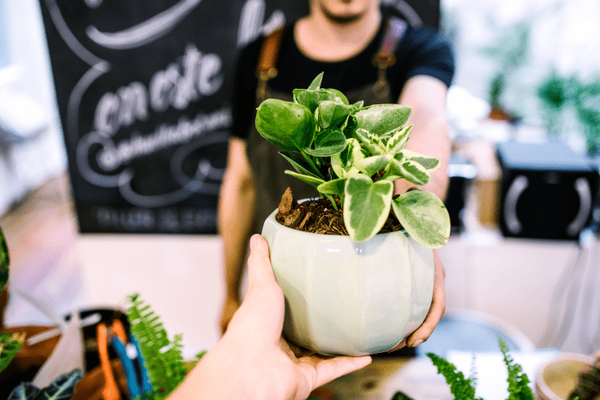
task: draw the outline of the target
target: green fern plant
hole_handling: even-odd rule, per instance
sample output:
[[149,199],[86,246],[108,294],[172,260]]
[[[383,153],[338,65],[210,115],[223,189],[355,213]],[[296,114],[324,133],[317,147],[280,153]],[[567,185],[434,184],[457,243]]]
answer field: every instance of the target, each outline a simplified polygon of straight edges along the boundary
[[[152,393],[146,395],[143,399],[165,399],[183,380],[189,370],[182,354],[182,335],[175,335],[173,340],[169,340],[167,333],[159,317],[144,301],[140,299],[138,294],[133,294],[127,298],[130,305],[127,310],[127,315],[131,328],[131,332],[139,343],[141,353],[153,389]],[[196,357],[200,358],[205,353],[201,353]]]
[[436,366],[438,373],[443,375],[447,382],[450,386],[450,390],[455,399],[466,400],[483,400],[475,397],[476,383],[474,379],[465,377],[463,373],[456,368],[456,366],[445,359],[432,353],[427,353],[427,356],[431,359],[433,364]]
[[[450,390],[455,399],[464,400],[483,400],[475,397],[476,385],[476,381],[474,377],[466,378],[463,373],[457,370],[456,366],[449,362],[447,360],[432,353],[427,353],[427,356],[432,360],[433,364],[437,367],[438,373],[442,374],[450,386]],[[506,400],[534,400],[533,393],[529,385],[530,381],[528,377],[519,364],[515,363],[505,342],[499,337],[499,345],[508,373],[508,388],[509,396]]]
[[[0,372],[6,368],[21,348],[24,340],[24,335],[20,334],[10,334],[4,333],[0,335]],[[9,268],[10,259],[7,245],[1,227],[0,229],[0,295],[4,291],[8,282]]]

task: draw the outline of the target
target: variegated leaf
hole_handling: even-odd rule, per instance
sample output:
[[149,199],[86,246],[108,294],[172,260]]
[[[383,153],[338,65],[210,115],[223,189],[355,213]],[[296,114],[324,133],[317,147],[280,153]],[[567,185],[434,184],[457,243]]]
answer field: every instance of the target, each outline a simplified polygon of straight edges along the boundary
[[317,187],[319,193],[331,195],[337,195],[341,197],[344,195],[345,185],[348,178],[339,178],[341,179],[336,179],[324,182]]
[[362,174],[358,174],[348,179],[346,183],[344,207],[343,211],[345,225],[352,240],[356,242],[366,241],[376,235],[381,229],[388,217],[391,205],[393,190],[393,183],[388,181],[373,182],[370,178]]
[[427,247],[436,248],[443,246],[447,243],[451,227],[449,214],[444,204],[437,196],[430,192],[421,190],[414,190],[405,193],[392,201],[392,207],[396,216],[408,234],[418,242]]

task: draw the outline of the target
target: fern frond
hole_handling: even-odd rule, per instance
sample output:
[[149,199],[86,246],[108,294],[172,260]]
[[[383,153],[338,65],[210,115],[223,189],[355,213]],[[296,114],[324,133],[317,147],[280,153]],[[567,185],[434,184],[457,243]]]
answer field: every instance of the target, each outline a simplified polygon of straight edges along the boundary
[[432,360],[433,364],[437,367],[438,373],[443,375],[450,388],[451,393],[453,394],[455,399],[466,400],[482,400],[475,397],[476,388],[472,380],[468,378],[466,378],[462,372],[457,370],[456,366],[445,359],[432,353],[427,353],[427,356]]
[[128,297],[131,306],[126,311],[131,328],[131,332],[139,343],[141,353],[154,393],[143,398],[148,399],[164,399],[175,389],[183,379],[187,371],[181,351],[181,335],[177,335],[172,342],[168,339],[167,333],[159,317],[140,298],[138,294],[134,294]]
[[522,367],[518,364],[515,363],[509,352],[507,344],[499,337],[499,346],[503,356],[504,362],[507,368],[508,374],[508,388],[509,396],[507,400],[534,400],[533,392],[529,386],[530,381],[526,373],[524,373]]

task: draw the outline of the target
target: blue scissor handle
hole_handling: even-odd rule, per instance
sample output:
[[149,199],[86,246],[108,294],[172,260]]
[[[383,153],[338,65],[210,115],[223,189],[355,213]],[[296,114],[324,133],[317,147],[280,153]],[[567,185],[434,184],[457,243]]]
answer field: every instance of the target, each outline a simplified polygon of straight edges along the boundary
[[139,368],[141,377],[142,395],[147,393],[152,392],[153,388],[149,378],[145,364],[145,361],[142,354],[140,346],[138,341],[132,333],[130,336],[130,342],[134,344],[136,348],[137,354],[136,358]]
[[141,396],[140,385],[138,381],[136,372],[132,361],[127,354],[126,348],[123,342],[116,336],[112,334],[111,339],[111,343],[114,348],[123,368],[129,393],[131,400]]

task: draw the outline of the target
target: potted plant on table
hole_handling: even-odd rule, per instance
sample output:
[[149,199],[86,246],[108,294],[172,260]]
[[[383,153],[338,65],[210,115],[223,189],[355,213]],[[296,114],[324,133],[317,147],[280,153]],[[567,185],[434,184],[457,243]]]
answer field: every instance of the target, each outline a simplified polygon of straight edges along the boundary
[[291,342],[323,354],[372,354],[390,350],[423,322],[432,300],[434,270],[432,249],[446,244],[450,231],[450,219],[443,202],[431,192],[414,189],[399,196],[394,196],[394,180],[405,179],[416,185],[428,184],[431,171],[439,166],[440,161],[405,149],[412,126],[406,124],[411,112],[410,108],[396,104],[364,106],[362,102],[350,104],[344,94],[337,90],[320,88],[323,74],[319,74],[307,89],[294,89],[292,102],[268,98],[257,108],[256,127],[261,136],[283,149],[281,153],[295,169],[287,173],[315,187],[321,195],[321,199],[305,199],[298,203],[286,192],[280,205],[265,222],[262,233],[269,244],[273,269],[286,298],[285,336]]

